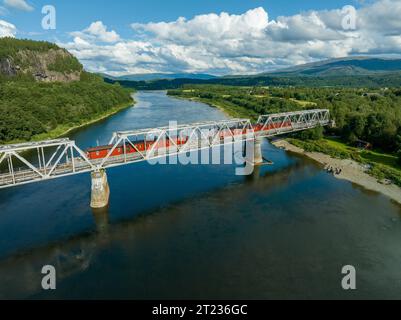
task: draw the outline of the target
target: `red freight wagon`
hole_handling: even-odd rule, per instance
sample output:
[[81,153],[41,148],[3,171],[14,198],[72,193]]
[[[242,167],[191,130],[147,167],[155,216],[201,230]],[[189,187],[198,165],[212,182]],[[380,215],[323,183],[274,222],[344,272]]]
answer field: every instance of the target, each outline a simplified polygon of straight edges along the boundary
[[[87,157],[92,160],[105,158],[109,153],[113,147],[113,145],[108,145],[102,146],[87,149]],[[151,149],[156,142],[154,141],[146,141],[146,149],[144,140],[133,144],[135,148],[129,143],[125,146],[127,154],[131,154],[145,151]],[[124,155],[124,146],[123,144],[116,147],[110,155],[111,157],[120,156]],[[170,140],[165,141],[161,141],[158,143],[157,148],[169,147],[173,145]],[[188,138],[179,139],[181,138],[176,138],[174,142],[178,145],[182,145],[188,142]]]
[[[113,147],[113,145],[105,145],[107,146],[102,146],[91,148],[87,150],[87,155],[89,159],[101,159],[106,157],[109,153]],[[127,154],[131,154],[145,151],[151,149],[157,141],[147,141],[145,147],[145,141],[142,141],[134,143],[135,148],[129,143],[125,146]],[[291,127],[292,125],[291,121],[281,123],[276,123],[270,124],[265,127],[262,125],[257,125],[253,128],[255,132],[263,131],[267,131]],[[124,145],[120,145],[114,149],[110,156],[112,157],[116,156],[120,156],[124,155]],[[173,146],[173,143],[169,140],[165,141],[160,141],[156,147],[155,145],[155,149],[163,148]],[[188,138],[175,138],[173,142],[177,145],[183,145],[188,142]],[[220,138],[224,140],[224,137],[231,136],[232,133],[229,130],[224,132],[220,133]],[[245,134],[246,130],[234,130],[234,135]]]

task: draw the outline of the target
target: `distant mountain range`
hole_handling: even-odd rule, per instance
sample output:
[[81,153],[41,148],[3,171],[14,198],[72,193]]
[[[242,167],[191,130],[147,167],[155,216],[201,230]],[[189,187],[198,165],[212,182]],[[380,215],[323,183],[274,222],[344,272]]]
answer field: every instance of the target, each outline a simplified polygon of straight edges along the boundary
[[100,74],[104,77],[117,81],[146,81],[163,80],[186,79],[208,80],[213,79],[218,77],[208,74],[186,73],[173,73],[169,74],[161,73],[152,73],[148,74],[139,74],[127,75],[118,77],[114,77],[106,74]]
[[351,57],[349,58],[345,58],[323,61],[296,66],[268,73],[260,74],[258,76],[305,76],[318,76],[320,77],[366,75],[371,75],[380,73],[401,72],[401,59],[386,59],[380,58],[358,57]]
[[397,87],[401,86],[401,59],[393,59],[362,57],[351,57],[324,61],[295,66],[271,72],[254,75],[237,75],[218,77],[205,74],[191,74],[187,73],[177,74],[159,74],[133,75],[116,78],[108,76],[104,76],[106,82],[114,83],[118,82],[124,86],[141,90],[152,90],[171,89],[178,88],[185,84],[215,84],[241,86],[318,86],[367,87]]

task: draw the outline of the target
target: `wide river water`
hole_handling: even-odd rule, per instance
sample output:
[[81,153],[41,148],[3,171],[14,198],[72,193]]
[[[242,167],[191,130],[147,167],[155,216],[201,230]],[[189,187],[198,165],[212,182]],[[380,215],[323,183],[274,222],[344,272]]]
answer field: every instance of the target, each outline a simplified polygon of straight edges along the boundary
[[[323,170],[322,166],[306,158],[277,149],[265,141],[263,147],[264,156],[273,161],[275,165],[259,167],[252,176],[235,176],[235,165],[153,165],[141,163],[111,169],[107,171],[111,190],[110,206],[107,210],[95,211],[90,210],[90,176],[86,174],[0,191],[0,298],[60,299],[99,298],[157,299],[244,299],[307,298],[340,299],[371,298],[401,298],[401,207],[384,196],[369,191],[345,181],[338,180]],[[166,97],[165,92],[140,92],[135,95],[137,104],[104,121],[80,130],[70,136],[82,148],[107,143],[114,131],[164,126],[172,119],[184,123],[227,118],[221,111],[203,104]],[[41,287],[43,265],[54,265],[57,271],[57,290],[44,292]],[[357,291],[343,291],[341,268],[350,264],[357,269]]]

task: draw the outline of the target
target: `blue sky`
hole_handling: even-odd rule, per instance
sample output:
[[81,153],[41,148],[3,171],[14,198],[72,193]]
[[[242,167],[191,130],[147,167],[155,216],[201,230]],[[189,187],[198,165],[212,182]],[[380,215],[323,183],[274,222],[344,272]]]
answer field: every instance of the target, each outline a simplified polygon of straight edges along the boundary
[[[77,56],[88,70],[116,74],[159,72],[206,72],[217,74],[255,73],[318,60],[354,55],[396,55],[401,53],[401,0],[324,0],[283,0],[279,1],[259,0],[147,0],[141,1],[111,0],[0,0],[0,36],[11,36],[56,42]],[[51,4],[57,9],[57,30],[42,30],[42,6]],[[355,15],[355,26],[351,29],[345,28],[342,22],[345,16],[351,13]],[[343,7],[352,5],[355,10],[343,12]]]
[[[27,3],[33,7],[33,11],[28,12],[8,7],[8,12],[3,18],[17,26],[20,31],[19,37],[27,36],[31,38],[49,40],[64,37],[66,33],[84,29],[93,21],[102,21],[111,28],[117,30],[122,36],[129,37],[132,33],[129,27],[130,23],[138,22],[142,23],[164,21],[172,21],[181,16],[188,18],[202,14],[226,12],[233,14],[240,14],[256,7],[264,7],[272,19],[282,15],[292,15],[302,11],[313,10],[335,9],[351,4],[357,7],[360,1],[346,0],[282,0],[278,1],[266,0],[170,0],[52,0],[28,0]],[[41,27],[42,14],[40,9],[49,3],[57,8],[57,31],[44,31]]]

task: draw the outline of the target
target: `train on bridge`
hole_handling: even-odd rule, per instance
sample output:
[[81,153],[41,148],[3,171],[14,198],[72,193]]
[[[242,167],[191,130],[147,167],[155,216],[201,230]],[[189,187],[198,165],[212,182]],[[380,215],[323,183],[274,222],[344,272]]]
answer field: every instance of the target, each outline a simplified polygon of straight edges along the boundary
[[[93,160],[103,159],[107,157],[114,157],[143,152],[152,149],[158,150],[158,149],[174,147],[174,145],[178,147],[185,145],[188,141],[190,137],[174,137],[164,141],[150,140],[146,141],[142,140],[134,143],[129,143],[121,144],[116,147],[113,145],[109,145],[99,146],[87,149],[86,152],[88,159]],[[286,122],[275,122],[267,125],[259,124],[255,125],[253,129],[253,133],[267,132],[273,130],[289,128],[292,126],[291,120]],[[228,130],[228,129],[219,133],[220,140],[223,140],[228,137],[245,135],[249,129],[238,129]]]
[[81,150],[73,141],[66,138],[52,140],[0,146],[0,189],[84,173],[91,173],[92,185],[91,206],[96,209],[108,205],[109,191],[106,169],[155,159],[166,156],[181,154],[203,149],[229,145],[238,142],[255,142],[249,162],[256,166],[263,162],[261,143],[262,139],[323,126],[331,125],[329,109],[315,109],[264,115],[260,116],[255,124],[249,119],[230,119],[218,121],[211,121],[179,125],[175,127],[166,127],[132,130],[115,132],[107,145]]

